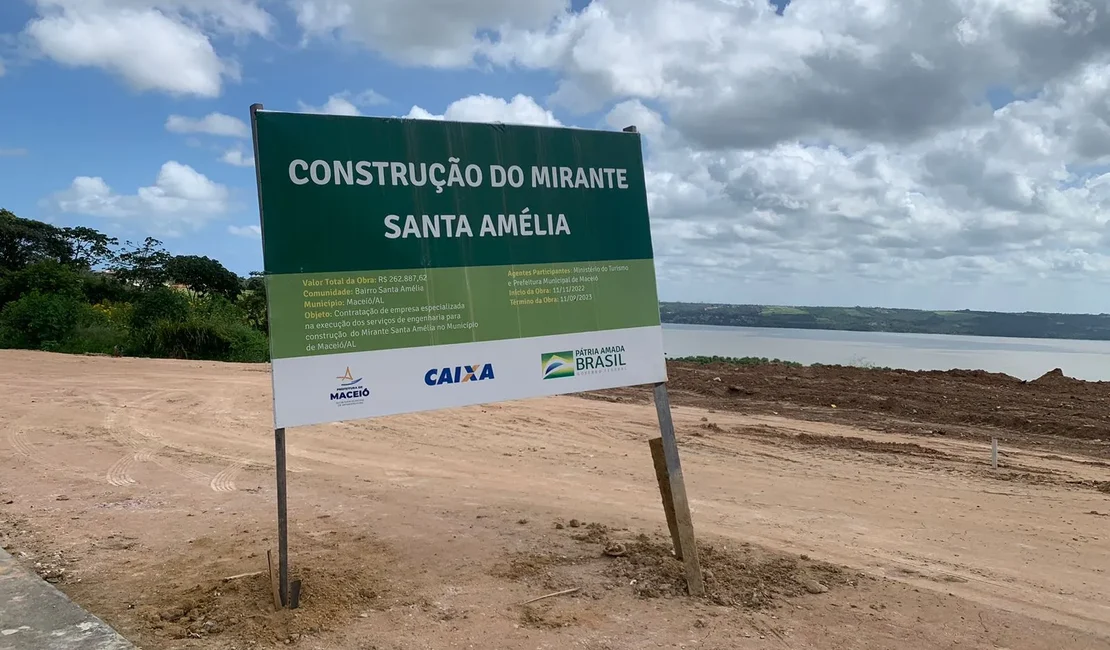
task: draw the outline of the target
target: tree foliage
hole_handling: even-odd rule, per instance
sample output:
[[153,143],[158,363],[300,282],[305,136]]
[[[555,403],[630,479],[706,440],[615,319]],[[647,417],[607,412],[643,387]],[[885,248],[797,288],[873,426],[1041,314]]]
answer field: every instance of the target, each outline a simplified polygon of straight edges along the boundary
[[0,208],[0,346],[65,352],[122,353],[135,355],[250,362],[268,360],[265,285],[259,274],[242,279],[216,260],[198,255],[172,256],[157,239],[149,237],[138,244],[125,243],[89,227],[62,228],[21,217]]
[[240,292],[240,278],[214,259],[204,256],[187,255],[172,257],[166,264],[166,271],[171,280],[187,287],[196,293],[202,295],[216,294],[234,300]]
[[70,267],[51,259],[45,259],[28,265],[21,269],[6,274],[0,280],[0,305],[19,299],[23,295],[36,291],[45,294],[61,294],[76,298],[82,295],[82,277]]
[[61,230],[49,224],[21,218],[6,209],[0,209],[0,271],[16,271],[41,260],[53,260],[63,263],[70,261],[71,252]]
[[173,257],[162,248],[162,242],[152,237],[147,237],[142,244],[137,245],[127,242],[126,249],[116,255],[111,266],[111,270],[117,279],[125,284],[147,290],[163,285],[169,277],[168,264]]
[[63,233],[70,247],[70,254],[73,265],[85,269],[93,269],[115,261],[116,254],[114,247],[118,245],[118,240],[88,227],[63,228]]
[[0,272],[18,270],[36,262],[51,261],[80,270],[89,270],[112,261],[117,240],[88,227],[61,228],[42,222],[20,218],[10,211],[0,208]]

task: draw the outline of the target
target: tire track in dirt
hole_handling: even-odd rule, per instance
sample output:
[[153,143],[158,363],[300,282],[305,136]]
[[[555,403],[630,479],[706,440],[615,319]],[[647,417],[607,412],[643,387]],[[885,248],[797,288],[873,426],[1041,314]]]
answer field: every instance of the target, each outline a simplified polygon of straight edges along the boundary
[[[189,394],[188,390],[176,389],[150,391],[133,401],[124,402],[102,394],[93,395],[93,399],[109,413],[107,424],[111,436],[120,444],[133,451],[116,462],[108,471],[107,479],[109,483],[119,486],[132,484],[136,482],[130,475],[130,471],[138,462],[150,462],[165,470],[192,481],[210,484],[212,477],[183,463],[172,460],[158,453],[170,449],[187,452],[167,444],[160,435],[145,426],[137,423],[138,413],[145,406],[154,402],[164,401],[170,396],[176,394]],[[123,413],[123,423],[119,416]]]
[[130,470],[136,463],[138,459],[139,451],[125,456],[114,463],[108,470],[106,474],[106,479],[108,483],[114,486],[120,487],[137,483],[130,475]]
[[132,469],[140,462],[153,461],[155,449],[132,430],[121,426],[119,422],[120,411],[151,402],[176,391],[167,389],[152,392],[142,396],[135,403],[123,404],[101,393],[91,393],[89,398],[106,411],[104,423],[111,438],[126,449],[132,450],[110,466],[106,473],[105,478],[109,484],[119,487],[135,484],[137,482],[131,475]]
[[232,492],[237,490],[235,479],[239,473],[241,471],[250,465],[248,459],[231,464],[216,474],[210,482],[209,486],[213,491],[220,492]]
[[[235,479],[243,471],[250,468],[266,468],[266,462],[256,460],[256,454],[233,456],[211,452],[202,453],[168,440],[155,428],[138,421],[146,407],[156,402],[172,402],[175,396],[192,394],[187,389],[153,391],[136,400],[124,403],[117,403],[103,395],[98,396],[101,403],[110,410],[112,435],[117,441],[136,451],[121,459],[113,467],[110,480],[114,484],[128,485],[134,482],[129,473],[138,462],[151,462],[163,469],[194,482],[201,483],[218,492],[232,492],[237,490]],[[174,452],[189,457],[203,457],[230,462],[214,475],[199,470],[168,455]],[[164,426],[172,426],[175,432],[194,435],[201,438],[214,436],[219,433],[215,427],[178,420]],[[286,469],[291,473],[309,472],[308,467],[294,461]],[[118,424],[119,413],[124,413],[125,424]]]
[[[140,433],[158,438],[164,447],[186,456],[228,463],[209,479],[207,474],[193,476],[197,481],[206,480],[210,489],[219,492],[229,492],[237,490],[235,480],[244,471],[250,469],[263,469],[273,466],[272,458],[259,449],[257,441],[241,436],[227,436],[228,431],[238,431],[251,428],[251,423],[239,417],[241,408],[232,397],[232,393],[225,391],[197,407],[198,411],[208,414],[216,414],[216,421],[206,422],[191,419],[174,421],[172,425],[174,434],[184,434],[196,440],[205,451],[166,440],[156,428],[139,429]],[[299,473],[311,471],[302,463],[296,462],[296,448],[289,448],[288,452],[287,472]],[[215,451],[212,444],[200,444],[205,439],[217,439],[222,445],[247,446],[249,450],[238,450],[230,454]],[[231,403],[232,408],[224,408],[226,403]],[[265,445],[262,449],[268,449],[270,445]],[[170,403],[177,401],[169,398]]]
[[14,429],[9,432],[8,438],[9,444],[16,453],[34,462],[42,464],[47,464],[41,453],[36,451],[27,440],[25,432],[18,429]]
[[28,434],[32,432],[48,435],[50,431],[40,423],[32,427],[25,426],[29,421],[36,418],[36,414],[32,412],[18,417],[6,426],[10,427],[7,437],[8,444],[16,454],[35,464],[62,474],[91,480],[98,481],[87,469],[66,463],[58,459],[56,455],[49,454],[39,449],[39,446],[31,441]]

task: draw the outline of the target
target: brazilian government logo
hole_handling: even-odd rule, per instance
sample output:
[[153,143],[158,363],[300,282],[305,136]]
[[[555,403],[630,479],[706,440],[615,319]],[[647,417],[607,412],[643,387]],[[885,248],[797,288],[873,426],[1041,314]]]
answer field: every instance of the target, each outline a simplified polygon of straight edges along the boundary
[[541,358],[542,376],[543,380],[571,377],[575,376],[575,356],[573,351],[562,351],[558,352],[542,353]]

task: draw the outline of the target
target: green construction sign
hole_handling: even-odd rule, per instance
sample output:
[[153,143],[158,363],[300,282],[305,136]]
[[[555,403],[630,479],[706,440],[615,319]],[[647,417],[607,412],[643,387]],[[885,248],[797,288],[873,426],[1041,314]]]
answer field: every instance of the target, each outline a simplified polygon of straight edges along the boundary
[[[388,351],[392,374],[412,372],[416,391],[423,390],[429,355],[455,356],[459,345],[475,346],[469,359],[494,359],[498,399],[516,398],[511,384],[536,386],[531,394],[571,391],[575,381],[585,390],[608,374],[603,384],[645,383],[664,379],[660,325],[640,137],[635,133],[455,122],[264,112],[254,114],[265,271],[267,275],[277,413],[283,400],[302,401],[305,391],[314,398],[316,388],[305,386],[313,358],[327,357],[328,381],[371,381],[346,366],[381,366],[387,357],[358,356]],[[639,351],[620,356],[627,373],[560,370],[563,382],[543,381],[541,356],[624,345],[624,339]],[[535,355],[517,380],[508,375],[524,339],[534,339]],[[327,403],[318,415],[290,418],[299,422],[348,418],[323,416]],[[356,409],[371,415],[396,410]],[[603,332],[627,334],[597,340]]]

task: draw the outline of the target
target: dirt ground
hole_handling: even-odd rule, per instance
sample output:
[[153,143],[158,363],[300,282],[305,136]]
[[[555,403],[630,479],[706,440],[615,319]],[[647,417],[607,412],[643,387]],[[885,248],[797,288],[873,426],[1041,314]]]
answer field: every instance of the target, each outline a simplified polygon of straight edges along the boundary
[[[1110,384],[1082,383],[1052,374],[1034,383],[978,372],[916,373],[836,368],[671,366],[674,415],[710,595],[699,600],[683,595],[681,565],[671,557],[647,442],[658,430],[647,390],[629,389],[289,430],[290,541],[294,576],[304,584],[300,610],[275,613],[265,575],[267,549],[276,549],[269,367],[0,351],[0,544],[144,649],[301,647],[321,650],[747,648],[864,650],[1110,648]],[[990,468],[990,437],[1001,439],[1001,467]],[[569,588],[578,591],[525,605],[528,599]]]

